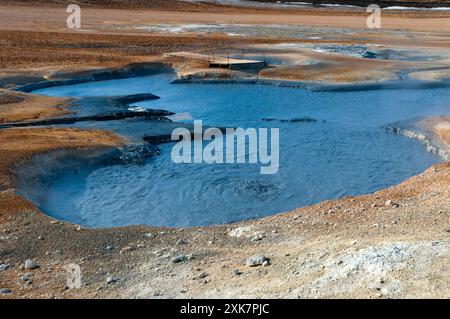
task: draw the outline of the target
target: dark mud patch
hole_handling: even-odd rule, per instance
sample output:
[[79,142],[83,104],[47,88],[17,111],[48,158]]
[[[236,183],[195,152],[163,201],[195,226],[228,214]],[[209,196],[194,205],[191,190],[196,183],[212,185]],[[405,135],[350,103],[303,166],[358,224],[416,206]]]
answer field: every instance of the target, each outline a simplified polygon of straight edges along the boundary
[[302,117],[300,117],[289,119],[285,119],[267,118],[263,118],[262,121],[269,122],[291,123],[313,123],[318,121],[319,120],[306,116]]
[[22,96],[18,96],[17,94],[14,94],[6,92],[0,92],[0,105],[12,104],[17,103],[23,102],[26,99]]

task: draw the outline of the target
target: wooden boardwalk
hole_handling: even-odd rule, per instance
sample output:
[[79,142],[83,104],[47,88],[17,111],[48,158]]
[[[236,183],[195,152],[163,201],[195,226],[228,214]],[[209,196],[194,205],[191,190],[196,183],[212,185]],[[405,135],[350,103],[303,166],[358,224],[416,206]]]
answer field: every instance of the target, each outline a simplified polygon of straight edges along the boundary
[[173,57],[179,57],[187,59],[196,60],[207,62],[209,67],[214,68],[219,68],[242,69],[253,69],[262,68],[266,65],[264,61],[252,60],[231,58],[229,57],[217,56],[213,54],[209,55],[191,52],[181,52],[176,52],[163,54],[166,56]]

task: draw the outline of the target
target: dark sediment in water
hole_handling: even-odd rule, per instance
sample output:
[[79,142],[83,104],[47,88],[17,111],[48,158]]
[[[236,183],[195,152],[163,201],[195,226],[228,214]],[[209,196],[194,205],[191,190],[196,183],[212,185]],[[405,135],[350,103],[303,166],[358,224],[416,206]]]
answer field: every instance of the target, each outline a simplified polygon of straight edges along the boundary
[[267,118],[263,118],[262,121],[269,122],[291,123],[308,123],[317,122],[317,120],[313,118],[307,117],[309,116],[303,116],[305,117],[301,117],[289,119],[285,119]]

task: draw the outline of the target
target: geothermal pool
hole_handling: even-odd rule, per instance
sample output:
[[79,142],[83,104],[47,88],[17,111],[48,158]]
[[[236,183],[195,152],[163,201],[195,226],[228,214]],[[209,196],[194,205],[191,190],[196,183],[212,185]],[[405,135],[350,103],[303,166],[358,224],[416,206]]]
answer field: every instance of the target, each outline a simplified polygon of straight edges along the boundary
[[[311,92],[306,90],[255,84],[169,84],[174,79],[172,74],[158,75],[54,87],[34,91],[33,93],[56,96],[82,97],[119,95],[151,92],[162,99],[136,103],[141,107],[166,109],[178,113],[188,113],[193,119],[202,120],[204,125],[232,127],[278,127],[280,131],[280,169],[275,175],[260,175],[260,164],[176,164],[171,161],[170,153],[173,144],[160,145],[161,155],[148,159],[144,164],[114,165],[63,171],[56,176],[45,191],[44,199],[36,204],[49,216],[91,227],[116,226],[139,224],[163,226],[189,226],[219,224],[276,214],[329,199],[372,192],[398,183],[424,170],[442,159],[427,152],[425,146],[414,140],[385,132],[383,125],[424,115],[448,114],[449,89],[363,91],[355,92]],[[276,121],[266,122],[262,118],[283,119],[306,117],[315,118],[317,122],[299,122],[293,123]]]

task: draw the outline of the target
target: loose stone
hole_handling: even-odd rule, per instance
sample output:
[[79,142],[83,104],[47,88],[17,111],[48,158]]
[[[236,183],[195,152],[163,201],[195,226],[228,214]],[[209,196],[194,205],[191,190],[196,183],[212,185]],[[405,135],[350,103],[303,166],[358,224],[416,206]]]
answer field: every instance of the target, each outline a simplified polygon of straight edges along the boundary
[[37,263],[34,261],[30,259],[27,259],[25,262],[25,268],[28,269],[35,269],[39,267]]
[[177,256],[172,259],[172,263],[179,263],[184,261],[188,259],[185,255],[179,255]]
[[265,261],[269,262],[269,260],[266,256],[262,255],[256,255],[249,257],[246,261],[246,265],[252,267],[262,265]]
[[0,290],[0,294],[4,295],[5,294],[10,294],[12,291],[8,288],[1,288]]

